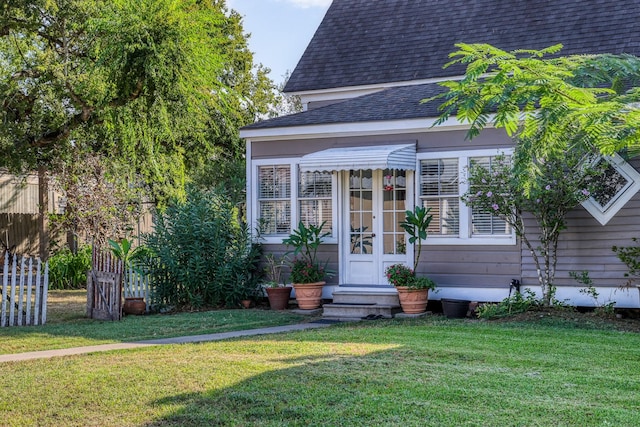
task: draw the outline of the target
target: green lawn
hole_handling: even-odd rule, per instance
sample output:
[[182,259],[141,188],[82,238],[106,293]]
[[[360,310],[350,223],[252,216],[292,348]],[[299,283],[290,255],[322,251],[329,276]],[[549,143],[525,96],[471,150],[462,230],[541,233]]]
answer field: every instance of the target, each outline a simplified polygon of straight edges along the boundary
[[640,426],[640,334],[580,327],[580,323],[561,321],[534,324],[443,320],[435,316],[421,320],[385,320],[342,325],[308,331],[207,343],[157,347],[0,365],[0,425],[48,425],[241,426],[593,426]]
[[310,319],[286,311],[280,312],[265,310],[224,310],[164,315],[127,316],[119,322],[98,321],[85,318],[86,290],[78,291],[50,291],[47,322],[44,326],[12,327],[0,328],[0,354],[5,354],[103,344],[116,342],[173,337],[177,336],[206,334],[275,326],[303,322]]

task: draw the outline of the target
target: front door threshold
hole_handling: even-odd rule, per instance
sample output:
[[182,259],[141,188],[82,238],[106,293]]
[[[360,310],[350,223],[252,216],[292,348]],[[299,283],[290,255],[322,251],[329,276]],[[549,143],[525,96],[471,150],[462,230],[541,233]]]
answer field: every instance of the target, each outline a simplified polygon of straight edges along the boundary
[[338,289],[347,288],[352,288],[357,289],[366,288],[384,290],[395,290],[394,286],[383,284],[378,285],[366,284],[340,284],[338,288]]

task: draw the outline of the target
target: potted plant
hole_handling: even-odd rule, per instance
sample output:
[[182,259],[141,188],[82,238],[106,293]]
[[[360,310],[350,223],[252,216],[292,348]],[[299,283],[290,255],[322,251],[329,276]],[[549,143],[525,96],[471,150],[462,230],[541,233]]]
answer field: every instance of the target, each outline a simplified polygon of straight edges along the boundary
[[126,238],[123,238],[118,242],[108,238],[109,249],[116,258],[122,262],[123,266],[123,279],[126,286],[123,286],[124,302],[121,310],[126,314],[140,315],[146,313],[146,303],[143,297],[138,297],[128,294],[128,286],[134,273],[143,274],[140,265],[141,261],[147,256],[149,250],[144,246],[140,246],[133,248],[132,242]]
[[263,285],[267,295],[271,309],[276,310],[284,310],[288,307],[292,286],[286,286],[282,283],[281,276],[282,274],[283,260],[276,260],[276,257],[272,254],[268,254],[265,258],[266,262],[265,273],[268,279]]
[[403,264],[393,264],[386,269],[386,275],[389,282],[396,287],[403,312],[410,314],[417,314],[425,311],[427,306],[429,290],[435,289],[435,284],[430,278],[423,276],[416,276],[414,270]]
[[430,208],[425,208],[417,205],[413,211],[407,209],[405,219],[399,225],[406,231],[409,236],[408,240],[410,244],[414,244],[418,249],[414,252],[414,262],[413,269],[403,264],[396,264],[389,266],[386,270],[386,275],[389,282],[397,289],[401,306],[404,312],[410,314],[416,314],[425,312],[428,300],[428,291],[435,289],[435,284],[430,278],[422,276],[418,277],[415,273],[418,265],[422,250],[422,240],[426,238],[429,225],[433,217],[430,213]]
[[322,266],[317,258],[317,250],[329,233],[321,231],[326,223],[324,222],[319,226],[312,225],[307,226],[301,221],[298,226],[289,237],[283,240],[283,244],[294,247],[289,253],[293,254],[294,258],[290,263],[291,271],[290,279],[295,290],[296,298],[299,308],[308,310],[320,307],[322,302],[322,291],[325,284],[324,278],[328,276],[326,268],[326,261]]

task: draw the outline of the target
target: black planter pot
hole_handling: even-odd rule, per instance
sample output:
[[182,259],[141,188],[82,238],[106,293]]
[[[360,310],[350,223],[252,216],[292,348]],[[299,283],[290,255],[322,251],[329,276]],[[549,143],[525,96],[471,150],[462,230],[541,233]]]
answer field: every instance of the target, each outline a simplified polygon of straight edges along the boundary
[[442,306],[444,315],[448,318],[466,318],[469,308],[470,301],[466,300],[448,299],[441,299]]

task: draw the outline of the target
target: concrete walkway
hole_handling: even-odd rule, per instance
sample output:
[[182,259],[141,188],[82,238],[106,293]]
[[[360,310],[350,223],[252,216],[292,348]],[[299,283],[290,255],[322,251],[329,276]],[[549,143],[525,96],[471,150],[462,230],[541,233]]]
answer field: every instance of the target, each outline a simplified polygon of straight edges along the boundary
[[132,342],[117,343],[89,346],[60,349],[0,355],[0,363],[30,360],[92,353],[106,351],[128,349],[171,344],[180,344],[206,342],[222,340],[231,338],[288,332],[325,327],[330,325],[330,323],[312,323],[307,323],[247,330],[201,335],[187,336]]

